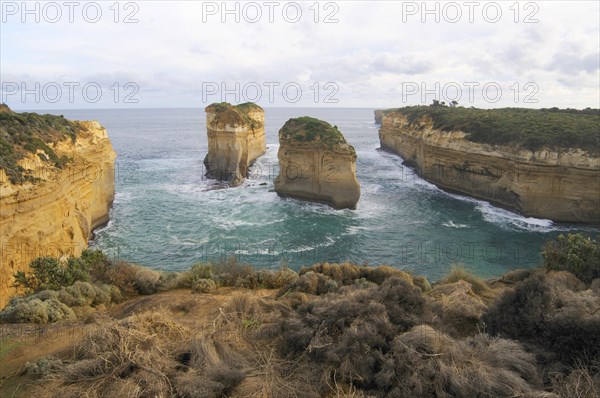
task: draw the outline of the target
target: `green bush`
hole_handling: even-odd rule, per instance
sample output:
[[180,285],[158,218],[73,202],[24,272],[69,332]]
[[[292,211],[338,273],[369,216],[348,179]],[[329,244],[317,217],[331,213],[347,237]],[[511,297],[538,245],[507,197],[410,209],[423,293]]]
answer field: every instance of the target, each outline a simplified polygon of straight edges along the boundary
[[217,287],[214,281],[210,279],[198,279],[193,282],[193,283],[191,287],[194,292],[203,293],[210,293],[214,291]]
[[56,290],[43,290],[25,297],[14,296],[9,303],[0,313],[0,321],[10,323],[30,322],[41,323],[56,322],[64,320],[73,320],[77,318],[74,309],[85,307],[91,308],[120,301],[122,297],[118,288],[111,285],[95,285],[87,282],[77,281],[73,285]]
[[69,286],[78,281],[85,281],[90,280],[88,264],[78,259],[70,258],[64,265],[57,259],[50,257],[40,257],[33,260],[29,265],[32,271],[27,273],[19,270],[14,276],[15,280],[14,286],[24,288],[29,291],[38,292],[42,290],[49,289],[56,290],[62,287]]
[[546,244],[542,253],[543,259],[543,264],[548,270],[559,271],[563,270],[570,272],[586,283],[591,283],[593,279],[600,278],[600,242],[584,236],[580,233],[576,234],[561,235],[555,240],[550,241]]
[[55,322],[63,320],[72,320],[76,319],[76,315],[72,309],[58,300],[53,298],[43,301],[36,297],[33,296],[25,298],[17,297],[12,299],[9,303],[0,313],[0,321],[7,323],[33,323],[44,324],[50,322]]
[[50,144],[70,138],[74,142],[82,127],[78,122],[70,121],[61,116],[57,116],[48,114],[42,115],[34,113],[16,113],[4,106],[0,114],[0,168],[4,170],[12,184],[18,184],[29,181],[35,181],[36,177],[29,171],[18,165],[18,161],[25,157],[40,150],[44,151],[45,155],[40,154],[40,158],[55,167],[62,168],[70,159],[58,156],[51,147]]
[[460,130],[467,133],[467,139],[476,142],[495,145],[506,145],[522,147],[531,150],[537,150],[547,147],[554,149],[565,148],[578,148],[596,155],[600,152],[599,147],[598,132],[600,128],[600,110],[592,109],[580,111],[575,110],[510,108],[492,109],[484,109],[457,107],[433,106],[410,106],[384,111],[388,113],[398,111],[407,116],[409,123],[416,122],[414,126],[419,127],[419,121],[430,118],[434,127],[445,131]]

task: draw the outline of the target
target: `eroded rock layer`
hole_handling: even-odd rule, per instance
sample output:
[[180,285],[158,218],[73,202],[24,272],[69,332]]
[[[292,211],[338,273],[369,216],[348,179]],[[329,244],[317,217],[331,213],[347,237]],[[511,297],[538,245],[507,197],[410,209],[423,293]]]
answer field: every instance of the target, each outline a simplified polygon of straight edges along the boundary
[[266,152],[266,141],[264,129],[264,112],[262,108],[252,103],[246,103],[235,106],[225,103],[218,103],[205,107],[208,142],[208,153],[205,158],[204,163],[207,170],[206,175],[210,178],[226,181],[232,186],[240,185],[248,175],[248,170],[253,161]]
[[323,121],[307,117],[289,119],[279,132],[280,147],[278,153],[280,171],[275,181],[275,190],[280,196],[325,203],[337,209],[347,208],[355,209],[360,196],[360,188],[356,175],[356,154],[354,148],[348,144],[339,130]]
[[534,151],[513,147],[484,144],[468,141],[463,131],[444,131],[433,127],[432,120],[425,116],[411,122],[401,111],[389,110],[384,113],[379,134],[381,146],[398,154],[424,178],[444,189],[475,197],[528,216],[546,218],[555,221],[600,224],[600,159],[580,149],[567,149],[559,151],[545,149]]
[[[0,137],[4,144],[13,140],[14,145],[4,147],[4,162],[0,170],[0,241],[1,245],[0,266],[0,306],[4,305],[15,291],[11,286],[15,272],[26,270],[30,261],[36,257],[49,255],[57,257],[80,254],[86,247],[94,229],[108,222],[110,208],[114,198],[114,161],[116,156],[106,131],[98,122],[72,122],[57,116],[13,113],[0,119]],[[60,136],[66,128],[73,128],[75,132],[67,136]],[[24,127],[15,130],[15,121]]]

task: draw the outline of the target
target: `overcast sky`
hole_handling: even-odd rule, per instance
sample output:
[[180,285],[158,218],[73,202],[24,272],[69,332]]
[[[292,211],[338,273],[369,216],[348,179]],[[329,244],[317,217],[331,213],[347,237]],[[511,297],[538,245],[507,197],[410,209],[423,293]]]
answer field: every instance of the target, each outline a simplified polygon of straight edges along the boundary
[[27,2],[28,12],[20,2],[1,1],[0,72],[2,100],[15,109],[159,107],[200,107],[218,101],[239,102],[253,100],[264,106],[291,106],[390,107],[457,99],[460,105],[490,108],[506,106],[539,107],[598,107],[600,100],[600,10],[598,1],[476,2],[427,2],[427,10],[421,2],[347,1],[323,2],[228,2],[229,13],[224,13],[223,2],[160,1],[110,2],[77,2],[73,7],[63,2]]

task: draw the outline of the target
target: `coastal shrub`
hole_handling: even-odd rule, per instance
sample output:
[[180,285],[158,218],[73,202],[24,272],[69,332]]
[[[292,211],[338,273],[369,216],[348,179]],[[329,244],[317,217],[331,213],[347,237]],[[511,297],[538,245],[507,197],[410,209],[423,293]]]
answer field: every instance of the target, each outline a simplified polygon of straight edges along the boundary
[[419,325],[395,337],[385,358],[375,377],[376,385],[381,392],[393,397],[503,397],[522,396],[533,393],[540,383],[534,355],[527,353],[518,343],[508,340],[493,338],[483,334],[463,340],[456,340],[426,325]]
[[532,342],[553,352],[563,361],[569,364],[579,361],[600,360],[600,311],[600,296],[590,290],[580,291],[570,290],[563,278],[539,273],[517,284],[515,288],[504,293],[486,312],[482,317],[488,333]]
[[486,295],[490,290],[490,289],[486,282],[472,274],[463,267],[455,265],[451,269],[450,273],[439,282],[441,284],[454,283],[461,280],[468,282],[471,286],[474,293],[480,296]]
[[94,285],[87,282],[76,281],[73,285],[56,290],[46,290],[24,297],[14,296],[9,303],[0,313],[0,320],[9,323],[31,322],[36,323],[48,323],[76,319],[78,313],[86,313],[83,308],[89,309],[119,301],[121,297],[119,289],[110,285]]
[[201,293],[209,293],[214,291],[217,287],[214,281],[210,279],[198,279],[193,282],[193,283],[191,287],[194,292]]
[[440,284],[436,285],[427,295],[431,300],[431,309],[436,315],[436,320],[435,324],[437,328],[453,336],[467,336],[472,335],[478,331],[480,318],[486,308],[486,306],[481,297],[474,293],[472,285],[468,282],[461,279],[456,282]]
[[43,357],[34,362],[27,362],[25,365],[25,373],[38,377],[50,374],[51,372],[56,370],[60,368],[63,364],[62,360],[51,355],[49,356]]
[[559,372],[555,372],[550,375],[550,382],[553,392],[562,398],[583,398],[596,397],[600,396],[600,363],[594,363],[589,366],[575,366],[565,373]]
[[559,235],[557,239],[549,241],[545,246],[542,253],[543,261],[543,265],[549,270],[560,271],[562,270],[570,272],[586,283],[591,283],[593,279],[600,278],[600,242],[591,238],[578,233],[578,234]]
[[57,116],[48,114],[42,115],[34,113],[17,113],[10,110],[7,106],[3,105],[0,109],[0,166],[6,173],[12,184],[19,184],[25,182],[33,182],[38,180],[33,171],[25,169],[18,164],[22,158],[40,150],[44,152],[40,157],[43,161],[47,161],[49,166],[61,168],[72,159],[63,156],[58,156],[54,151],[51,144],[70,137],[74,142],[77,134],[83,129],[79,123],[67,120],[62,116]]
[[69,286],[78,281],[85,281],[89,280],[88,266],[85,262],[72,258],[68,259],[65,264],[52,257],[38,257],[29,264],[30,272],[19,271],[14,275],[15,281],[14,286],[24,288],[30,292],[38,292],[42,290],[49,289],[56,290],[62,287]]
[[302,292],[316,295],[323,294],[334,291],[339,287],[356,285],[358,281],[362,281],[357,284],[374,283],[380,285],[388,279],[394,277],[403,279],[425,291],[431,290],[431,286],[425,277],[415,277],[404,271],[383,265],[375,267],[361,266],[347,262],[340,264],[320,263],[307,267],[302,267],[298,273],[301,277],[286,286],[277,294],[280,296],[292,291]]
[[50,322],[55,322],[65,320],[74,320],[76,316],[73,310],[55,298],[44,300],[32,296],[27,298],[18,297],[14,297],[4,309],[0,313],[0,321],[7,323],[33,323],[44,324]]
[[[596,109],[582,110],[506,108],[494,109],[483,109],[459,107],[433,106],[410,106],[397,109],[403,114],[407,116],[409,123],[415,123],[415,127],[424,118],[429,118],[433,123],[434,128],[449,131],[461,130],[468,134],[466,138],[470,141],[494,145],[507,145],[521,147],[534,151],[547,147],[552,149],[567,148],[579,148],[594,155],[599,154],[598,137],[598,131],[600,127],[600,110]],[[385,112],[396,111],[392,109]]]
[[331,277],[310,271],[305,273],[304,273],[292,282],[283,287],[276,296],[280,297],[292,292],[299,292],[316,295],[326,294],[327,293],[332,292],[338,289],[338,284]]
[[[383,355],[389,348],[389,343],[397,333],[405,330],[421,322],[424,316],[426,303],[419,289],[400,278],[390,278],[382,284],[367,289],[353,288],[344,289],[344,294],[331,294],[318,297],[299,306],[295,311],[295,316],[287,316],[279,321],[279,349],[283,356],[294,358],[298,356],[307,355],[311,360],[323,364],[323,373],[336,369],[340,382],[353,382],[360,387],[367,387],[374,383],[375,371],[383,364]],[[310,272],[302,276],[311,275],[316,273]]]

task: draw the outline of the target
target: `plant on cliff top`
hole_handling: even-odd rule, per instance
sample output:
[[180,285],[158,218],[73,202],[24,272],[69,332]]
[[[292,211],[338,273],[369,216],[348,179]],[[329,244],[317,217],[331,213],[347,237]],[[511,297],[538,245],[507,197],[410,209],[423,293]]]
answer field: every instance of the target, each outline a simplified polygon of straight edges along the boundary
[[249,112],[254,111],[262,111],[263,109],[254,103],[250,102],[243,103],[235,106],[227,102],[222,102],[220,103],[213,103],[205,108],[206,112],[215,112],[215,117],[214,122],[220,124],[225,124],[233,126],[242,124],[246,124],[250,126],[253,131],[256,128],[261,127],[259,123],[249,115]]
[[11,182],[17,184],[29,181],[35,181],[34,175],[20,167],[17,162],[29,154],[42,150],[46,156],[40,156],[40,158],[58,168],[62,167],[70,160],[65,157],[59,157],[49,145],[68,138],[74,141],[81,127],[77,122],[69,121],[62,116],[48,115],[50,114],[41,115],[34,113],[14,113],[6,106],[0,114],[0,168],[4,170]]
[[[311,117],[305,116],[296,118],[289,119],[279,131],[279,138],[281,142],[297,142],[319,144],[331,149],[338,144],[347,144],[346,139],[336,126],[332,126],[327,122]],[[351,145],[347,145],[350,151],[354,154],[354,149]]]
[[568,236],[560,235],[557,239],[550,241],[546,244],[542,253],[543,259],[543,265],[549,270],[559,271],[564,270],[570,272],[586,283],[591,283],[593,279],[600,278],[600,240],[595,240],[589,237],[586,237],[581,234],[569,234]]
[[74,284],[77,281],[85,281],[89,280],[89,265],[84,261],[77,259],[71,258],[67,260],[66,264],[61,264],[60,260],[50,257],[38,257],[32,261],[29,265],[31,272],[18,271],[14,276],[15,280],[14,287],[21,287],[33,292],[37,292],[48,289],[55,290]]
[[434,128],[449,131],[464,131],[468,140],[485,144],[517,146],[534,151],[547,147],[552,149],[567,148],[577,148],[587,151],[593,155],[598,155],[600,151],[600,143],[598,133],[600,129],[600,111],[596,109],[575,110],[571,109],[562,110],[557,108],[543,109],[510,108],[490,109],[484,109],[457,107],[435,106],[410,106],[387,110],[383,113],[388,113],[397,111],[408,117],[409,124],[423,117],[431,118]]

